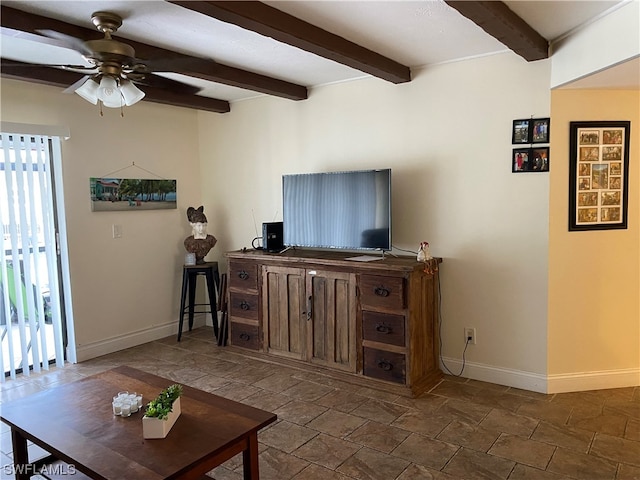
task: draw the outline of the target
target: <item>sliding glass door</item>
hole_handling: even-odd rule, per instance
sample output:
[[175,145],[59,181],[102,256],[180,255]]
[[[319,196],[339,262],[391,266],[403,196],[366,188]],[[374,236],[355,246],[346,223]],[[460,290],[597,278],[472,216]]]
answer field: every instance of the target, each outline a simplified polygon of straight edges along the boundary
[[0,133],[0,144],[0,252],[0,367],[3,371],[2,382],[7,375],[15,378],[16,374],[35,372],[49,368],[49,364],[64,365],[68,334],[65,316],[62,275],[59,220],[57,214],[54,166],[60,154],[59,138],[37,135],[27,135],[16,133]]

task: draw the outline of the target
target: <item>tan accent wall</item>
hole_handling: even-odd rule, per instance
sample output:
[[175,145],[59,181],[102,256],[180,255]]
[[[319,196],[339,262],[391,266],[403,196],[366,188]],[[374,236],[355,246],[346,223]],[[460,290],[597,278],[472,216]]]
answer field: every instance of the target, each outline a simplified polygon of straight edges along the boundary
[[[551,379],[569,375],[583,375],[587,383],[589,374],[627,371],[631,380],[638,377],[640,369],[640,93],[636,90],[553,90],[551,96],[551,155],[549,253],[548,373]],[[596,120],[631,120],[628,213],[628,229],[618,230],[568,232],[569,122],[574,121],[591,121]]]

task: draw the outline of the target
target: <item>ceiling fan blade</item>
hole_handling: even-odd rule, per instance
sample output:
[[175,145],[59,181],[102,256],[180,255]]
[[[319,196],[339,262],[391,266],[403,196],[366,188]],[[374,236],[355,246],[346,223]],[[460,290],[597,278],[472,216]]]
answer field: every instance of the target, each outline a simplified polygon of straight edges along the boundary
[[73,93],[89,79],[92,78],[92,75],[85,75],[80,79],[75,82],[64,90],[63,91],[62,93],[68,94],[69,93]]
[[84,71],[91,70],[96,70],[95,66],[78,65],[66,64],[38,64],[13,61],[2,59],[1,64],[1,68],[22,67],[45,67],[58,68],[66,70],[80,70]]
[[190,95],[197,93],[202,89],[182,82],[157,75],[149,74],[151,73],[141,74],[134,73],[127,75],[127,78],[137,84],[144,86],[144,85],[169,90],[178,93]]
[[78,38],[52,30],[44,29],[36,31],[40,34],[59,41],[65,45],[66,47],[77,51],[83,55],[91,55],[92,51],[87,47],[84,41]]

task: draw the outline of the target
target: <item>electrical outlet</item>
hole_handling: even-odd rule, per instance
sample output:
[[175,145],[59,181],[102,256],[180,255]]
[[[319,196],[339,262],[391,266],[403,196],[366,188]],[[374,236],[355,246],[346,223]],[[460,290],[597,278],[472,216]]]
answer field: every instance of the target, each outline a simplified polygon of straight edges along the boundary
[[476,344],[476,330],[475,328],[465,327],[464,330],[464,335],[465,343],[469,342],[467,343],[474,345]]

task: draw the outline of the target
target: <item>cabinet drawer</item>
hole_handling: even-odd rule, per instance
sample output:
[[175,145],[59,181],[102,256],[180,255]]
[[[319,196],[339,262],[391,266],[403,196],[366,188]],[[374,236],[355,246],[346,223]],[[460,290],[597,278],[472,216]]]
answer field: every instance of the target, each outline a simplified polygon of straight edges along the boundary
[[393,382],[404,384],[405,382],[406,370],[405,355],[402,354],[364,347],[364,367],[363,372],[365,376],[371,377]]
[[258,286],[258,264],[253,261],[233,260],[229,262],[229,288],[239,289],[257,290]]
[[363,339],[394,345],[401,346],[405,346],[405,319],[403,315],[397,315],[366,311],[363,311],[362,315],[363,321]]
[[405,305],[404,278],[400,277],[394,277],[367,275],[361,275],[360,280],[360,287],[361,303],[363,307],[381,307],[389,309],[403,309]]
[[258,325],[250,325],[237,322],[231,322],[230,329],[231,344],[235,346],[246,348],[254,350],[259,350],[260,346]]
[[229,292],[229,313],[231,317],[239,317],[252,320],[258,320],[259,316],[259,309],[258,294],[254,295],[241,292]]

